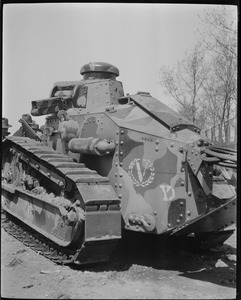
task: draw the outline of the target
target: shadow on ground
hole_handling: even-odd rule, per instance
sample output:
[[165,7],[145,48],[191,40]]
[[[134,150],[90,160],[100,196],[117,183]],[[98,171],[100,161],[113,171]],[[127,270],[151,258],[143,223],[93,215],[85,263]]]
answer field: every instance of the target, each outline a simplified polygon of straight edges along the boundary
[[85,270],[96,272],[112,271],[123,272],[128,270],[134,265],[146,267],[150,267],[156,270],[171,270],[178,271],[179,276],[210,282],[216,284],[236,288],[236,249],[226,244],[214,249],[204,250],[200,248],[193,237],[184,237],[178,238],[146,236],[131,232],[125,233],[122,239],[113,253],[109,262],[89,265],[85,266],[70,266],[74,269]]

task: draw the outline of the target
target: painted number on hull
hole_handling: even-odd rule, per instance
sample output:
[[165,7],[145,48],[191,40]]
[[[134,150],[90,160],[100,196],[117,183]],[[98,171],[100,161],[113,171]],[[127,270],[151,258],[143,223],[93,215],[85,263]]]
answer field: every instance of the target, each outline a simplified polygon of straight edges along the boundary
[[155,174],[154,171],[154,167],[152,163],[148,160],[147,159],[143,159],[143,164],[140,163],[140,159],[139,158],[135,158],[131,163],[129,166],[129,168],[128,172],[134,184],[134,185],[139,186],[145,187],[152,183]]

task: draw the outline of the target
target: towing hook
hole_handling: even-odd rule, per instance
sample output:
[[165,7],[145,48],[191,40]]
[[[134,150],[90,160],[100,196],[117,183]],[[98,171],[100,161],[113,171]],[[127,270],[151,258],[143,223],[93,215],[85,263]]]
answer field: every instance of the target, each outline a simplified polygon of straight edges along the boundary
[[134,225],[141,225],[148,231],[152,231],[155,227],[155,219],[153,215],[151,214],[141,214],[133,213],[129,215],[127,219],[127,224]]

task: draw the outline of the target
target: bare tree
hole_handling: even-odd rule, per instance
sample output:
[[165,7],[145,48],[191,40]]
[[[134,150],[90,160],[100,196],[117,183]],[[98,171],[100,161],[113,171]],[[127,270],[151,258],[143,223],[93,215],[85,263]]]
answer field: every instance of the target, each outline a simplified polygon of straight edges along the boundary
[[202,17],[199,16],[202,21],[206,26],[206,30],[202,32],[199,31],[203,44],[206,48],[214,53],[222,55],[225,53],[225,55],[234,56],[237,60],[237,15],[234,9],[234,7],[230,6],[222,6],[216,7],[209,8],[204,11],[204,16]]
[[203,108],[201,104],[204,91],[204,84],[208,69],[204,61],[204,53],[201,49],[201,45],[198,43],[191,51],[187,52],[184,58],[180,61],[178,61],[177,66],[172,69],[163,65],[160,69],[160,82],[161,86],[165,88],[165,93],[175,99],[179,104],[179,112],[184,116],[194,123],[202,127],[203,119]]
[[205,30],[200,35],[200,40],[194,48],[188,52],[182,60],[177,62],[176,66],[172,68],[165,66],[161,66],[160,71],[160,85],[164,88],[164,92],[176,100],[179,105],[179,112],[191,121],[204,129],[220,124],[223,129],[226,120],[233,117],[237,114],[237,21],[235,17],[234,10],[220,5],[218,8],[210,8],[204,11],[204,16],[202,20],[205,25]]
[[[220,9],[214,8],[206,10],[204,16],[203,21],[206,25],[206,30],[201,34],[203,47],[208,51],[210,58],[210,62],[211,70],[209,78],[207,78],[205,86],[206,95],[205,99],[210,113],[209,117],[213,122],[213,127],[219,122],[221,130],[225,133],[224,137],[226,141],[228,133],[224,125],[226,121],[232,117],[237,116],[237,24],[236,15],[234,14],[234,10],[224,6],[223,5]],[[223,139],[220,135],[221,140]]]

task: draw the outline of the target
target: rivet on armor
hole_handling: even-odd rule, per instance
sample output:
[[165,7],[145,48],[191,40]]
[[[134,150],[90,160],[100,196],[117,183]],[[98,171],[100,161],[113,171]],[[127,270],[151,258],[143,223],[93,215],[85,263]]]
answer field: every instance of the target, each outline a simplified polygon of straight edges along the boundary
[[188,161],[192,160],[190,159],[192,158],[188,157]]
[[118,196],[121,200],[122,196],[120,193]]
[[190,165],[193,166],[193,162],[191,162]]
[[185,182],[183,180],[181,183],[181,186],[184,186]]
[[180,206],[183,206],[185,204],[182,202],[180,202]]
[[186,170],[183,168],[181,168],[181,172],[184,172]]
[[193,169],[194,173],[196,170],[196,168],[194,166]]
[[122,136],[124,133],[124,131],[122,129],[121,132]]
[[115,185],[116,188],[118,184],[117,183],[113,184]]
[[119,187],[120,188],[122,188],[122,184],[120,182]]
[[119,135],[119,131],[118,132],[117,130],[116,135]]
[[171,226],[171,224],[169,222],[168,225],[169,229]]
[[37,169],[39,170],[40,167],[37,163],[36,168]]
[[176,223],[179,224],[180,222],[179,218],[178,220],[177,218]]
[[115,164],[116,168],[118,166],[118,162],[116,162]]
[[183,218],[183,214],[180,214],[179,217],[181,220]]
[[116,145],[120,144],[119,143],[118,139],[116,142]]
[[156,147],[155,150],[157,153],[159,151],[159,147]]
[[123,163],[121,161],[119,165],[122,167],[123,165]]
[[121,173],[118,175],[121,177],[123,177],[123,174]]
[[157,139],[155,143],[156,143],[157,146],[159,144],[159,140]]
[[192,194],[189,190],[188,195],[189,196],[193,195]]
[[121,140],[120,145],[123,145],[125,143],[122,141]]
[[153,215],[157,215],[157,211],[152,212],[155,214]]
[[187,214],[189,217],[191,214],[191,213],[188,209]]
[[170,147],[174,147],[174,143],[172,143],[171,142]]
[[47,178],[48,176],[50,179],[51,175],[49,171],[47,174]]
[[120,152],[120,156],[123,156],[123,152]]

